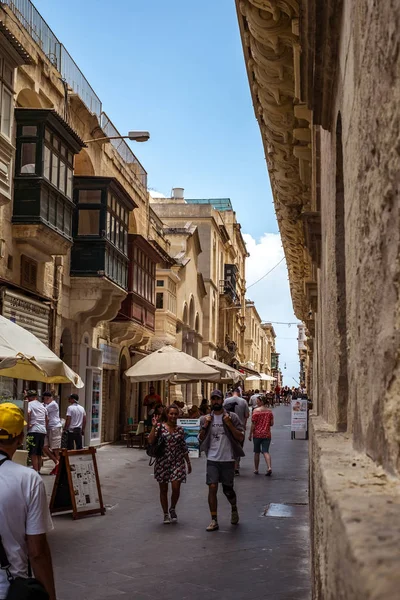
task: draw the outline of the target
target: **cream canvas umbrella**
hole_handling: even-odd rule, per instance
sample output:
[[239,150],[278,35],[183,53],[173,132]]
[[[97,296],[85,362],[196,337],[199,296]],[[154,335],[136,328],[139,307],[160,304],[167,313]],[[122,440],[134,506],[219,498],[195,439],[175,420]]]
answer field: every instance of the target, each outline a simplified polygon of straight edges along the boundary
[[255,376],[251,376],[246,378],[246,381],[261,381],[259,380],[266,381],[275,381],[276,378],[264,373],[260,373],[260,377]]
[[220,372],[221,380],[232,381],[235,383],[244,378],[243,377],[242,373],[230,366],[222,362],[207,356],[204,357],[199,360],[204,363]]
[[77,389],[85,386],[80,377],[43,343],[38,338],[28,331],[0,315],[0,376],[49,383],[72,383]]
[[128,369],[124,374],[133,381],[140,382],[163,380],[175,383],[186,383],[190,381],[197,381],[201,380],[210,381],[219,381],[221,373],[197,359],[171,346],[167,345],[142,358],[139,362]]

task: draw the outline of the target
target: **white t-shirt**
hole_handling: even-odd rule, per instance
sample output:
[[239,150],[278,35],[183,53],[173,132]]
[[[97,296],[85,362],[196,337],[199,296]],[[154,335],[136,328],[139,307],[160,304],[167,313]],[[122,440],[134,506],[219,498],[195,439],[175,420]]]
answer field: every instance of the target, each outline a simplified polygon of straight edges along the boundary
[[42,433],[46,434],[46,423],[47,409],[42,403],[37,400],[29,401],[28,406],[29,421],[30,425],[27,433],[34,433],[32,432]]
[[82,406],[75,403],[68,407],[66,415],[71,417],[69,427],[69,431],[71,431],[75,428],[82,428],[83,422],[83,418],[86,414],[86,413]]
[[258,394],[255,394],[250,397],[250,401],[249,403],[252,408],[257,408],[257,400],[260,396],[262,394],[256,393]]
[[[37,472],[7,460],[0,467],[0,533],[11,567],[11,573],[15,576],[27,577],[28,565],[26,535],[37,535],[49,532],[53,527],[48,507],[48,503],[44,485],[40,476]],[[0,599],[5,599],[9,585],[5,571],[0,569]],[[0,461],[5,457],[0,453]]]
[[51,429],[55,428],[60,427],[62,426],[59,414],[59,407],[56,401],[52,400],[49,404],[45,404],[45,406],[47,410],[48,416],[48,428]]
[[223,414],[218,415],[214,414],[210,427],[211,427],[211,439],[209,448],[207,454],[207,459],[213,461],[226,462],[230,462],[234,460],[231,443],[225,432],[223,425]]

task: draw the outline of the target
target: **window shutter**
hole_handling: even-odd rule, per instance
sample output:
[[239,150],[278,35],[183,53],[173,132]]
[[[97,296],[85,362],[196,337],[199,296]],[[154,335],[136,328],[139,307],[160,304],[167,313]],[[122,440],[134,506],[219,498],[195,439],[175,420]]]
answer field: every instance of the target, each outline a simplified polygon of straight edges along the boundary
[[21,285],[28,288],[32,289],[36,289],[37,285],[37,269],[38,267],[37,262],[23,255],[21,258]]

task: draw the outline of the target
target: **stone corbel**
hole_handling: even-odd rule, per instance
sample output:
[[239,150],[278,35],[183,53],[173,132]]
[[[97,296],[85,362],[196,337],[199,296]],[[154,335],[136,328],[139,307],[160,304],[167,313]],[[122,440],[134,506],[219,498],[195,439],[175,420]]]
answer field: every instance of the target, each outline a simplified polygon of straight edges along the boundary
[[312,312],[305,321],[306,326],[307,330],[307,343],[310,337],[315,337],[315,320]]
[[310,254],[312,260],[319,268],[321,264],[321,250],[322,246],[321,227],[321,216],[320,212],[308,211],[304,211],[302,214],[304,233],[305,244]]
[[148,343],[152,335],[151,332],[141,325],[132,321],[114,321],[109,324],[110,332],[110,338],[112,342],[119,344],[138,346],[142,346]]
[[305,289],[306,299],[310,307],[313,312],[317,312],[318,308],[318,284],[314,281],[305,281]]
[[70,319],[83,323],[87,323],[94,328],[101,321],[110,321],[116,317],[120,309],[122,300],[126,297],[126,292],[110,281],[102,278],[98,278],[72,277],[71,281],[70,312]]

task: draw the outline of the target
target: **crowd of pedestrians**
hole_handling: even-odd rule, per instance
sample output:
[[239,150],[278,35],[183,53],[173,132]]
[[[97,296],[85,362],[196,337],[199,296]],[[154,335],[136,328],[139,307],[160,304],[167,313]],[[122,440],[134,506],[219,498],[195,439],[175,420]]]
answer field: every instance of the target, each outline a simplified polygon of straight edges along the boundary
[[34,470],[40,473],[42,465],[42,458],[44,454],[53,461],[55,466],[51,474],[56,474],[59,461],[60,449],[65,448],[70,450],[83,448],[83,437],[86,424],[86,413],[83,407],[79,405],[79,395],[71,394],[68,399],[69,403],[64,424],[60,417],[59,405],[51,392],[44,392],[40,401],[36,390],[30,390],[25,393],[28,404],[27,443],[28,453]]
[[[270,452],[271,430],[274,424],[274,417],[271,409],[276,405],[276,390],[267,393],[259,390],[252,390],[244,394],[239,387],[224,394],[218,388],[211,393],[210,402],[204,398],[199,406],[194,406],[185,413],[183,409],[184,404],[178,401],[167,407],[162,406],[161,398],[147,403],[149,416],[153,422],[148,441],[150,445],[161,446],[161,455],[155,458],[154,475],[160,489],[160,502],[164,517],[164,524],[177,523],[176,505],[179,499],[181,486],[192,469],[183,428],[178,425],[178,419],[184,417],[200,419],[199,448],[206,458],[206,480],[211,521],[206,530],[210,532],[218,530],[218,501],[217,497],[219,484],[231,507],[231,523],[235,525],[239,523],[239,516],[236,493],[234,487],[234,478],[240,475],[240,460],[244,455],[243,447],[249,420],[251,423],[247,439],[253,442],[254,462],[254,474],[259,475],[260,455],[264,457],[267,477],[272,476],[272,461]],[[169,500],[168,493],[171,484],[171,495]],[[283,393],[282,403],[287,402]],[[279,389],[279,403],[282,396]]]

